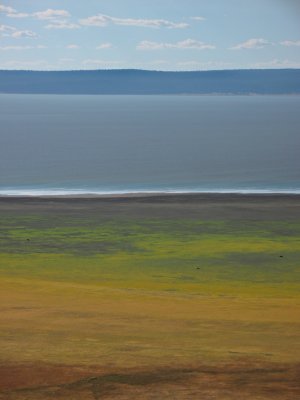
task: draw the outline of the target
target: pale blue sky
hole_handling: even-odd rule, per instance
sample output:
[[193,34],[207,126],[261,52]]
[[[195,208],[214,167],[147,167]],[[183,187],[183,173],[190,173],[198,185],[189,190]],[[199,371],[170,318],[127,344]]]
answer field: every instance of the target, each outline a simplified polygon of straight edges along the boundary
[[165,70],[192,70],[254,68],[300,68],[300,0],[84,0],[0,0],[0,69],[25,69],[44,70],[116,68],[135,68]]

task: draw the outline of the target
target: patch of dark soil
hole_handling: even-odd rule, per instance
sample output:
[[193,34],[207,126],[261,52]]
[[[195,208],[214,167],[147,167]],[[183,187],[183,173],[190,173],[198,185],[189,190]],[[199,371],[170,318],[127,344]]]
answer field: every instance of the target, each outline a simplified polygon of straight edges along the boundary
[[238,363],[215,366],[195,366],[180,368],[168,367],[153,369],[129,369],[125,371],[107,371],[102,367],[51,365],[42,364],[38,365],[0,366],[0,383],[1,387],[0,400],[46,400],[50,399],[77,400],[128,399],[196,399],[207,400],[211,399],[224,400],[252,399],[269,400],[295,400],[300,398],[300,365],[290,365],[268,364],[237,362]]

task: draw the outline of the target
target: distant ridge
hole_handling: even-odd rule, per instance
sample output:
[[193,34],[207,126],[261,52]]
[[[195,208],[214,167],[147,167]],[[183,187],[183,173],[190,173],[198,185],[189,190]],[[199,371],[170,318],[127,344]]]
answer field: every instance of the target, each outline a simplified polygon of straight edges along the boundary
[[153,71],[130,69],[118,70],[95,70],[63,71],[42,71],[0,70],[0,93],[57,94],[175,94],[300,94],[300,69],[227,70],[177,72]]

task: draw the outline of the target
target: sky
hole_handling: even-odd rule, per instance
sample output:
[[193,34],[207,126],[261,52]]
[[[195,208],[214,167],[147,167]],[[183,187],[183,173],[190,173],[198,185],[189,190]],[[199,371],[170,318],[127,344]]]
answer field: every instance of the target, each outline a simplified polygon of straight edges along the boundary
[[300,68],[300,0],[84,0],[0,0],[0,69],[53,70],[74,70],[134,68],[152,70],[207,70],[269,68]]

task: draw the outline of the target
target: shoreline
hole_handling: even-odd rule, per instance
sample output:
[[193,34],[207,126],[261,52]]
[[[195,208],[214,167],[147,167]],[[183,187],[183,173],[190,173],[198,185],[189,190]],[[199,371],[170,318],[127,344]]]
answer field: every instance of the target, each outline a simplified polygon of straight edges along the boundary
[[176,197],[198,198],[213,197],[217,198],[230,197],[245,198],[250,197],[257,198],[262,197],[266,198],[271,197],[300,197],[300,190],[294,191],[249,191],[245,190],[235,191],[227,191],[203,191],[199,192],[187,191],[176,191],[172,192],[164,191],[151,191],[105,192],[89,192],[83,193],[69,192],[61,192],[61,193],[53,191],[48,193],[45,190],[40,193],[34,191],[31,193],[29,192],[12,194],[13,190],[6,194],[0,194],[0,200],[5,199],[53,199],[57,198],[76,199],[94,198],[95,199],[100,198],[140,198],[163,197],[171,198]]
[[188,206],[193,204],[202,207],[208,206],[215,207],[222,207],[222,205],[233,206],[234,208],[239,205],[244,206],[252,204],[252,207],[267,207],[273,204],[287,209],[291,203],[295,207],[300,209],[300,193],[218,193],[214,192],[196,193],[170,193],[154,192],[152,193],[129,193],[107,194],[90,194],[68,195],[32,195],[4,196],[0,195],[0,204],[8,206],[10,205],[23,206],[24,204],[35,206],[43,205],[47,207],[50,204],[64,204],[65,206],[73,204],[80,204],[84,205],[91,204],[108,204],[115,205],[123,203],[134,204],[142,203],[147,204],[185,204]]
[[150,96],[148,97],[155,96],[196,96],[213,97],[222,96],[226,97],[235,96],[244,96],[248,97],[265,96],[289,96],[300,97],[300,92],[290,93],[258,93],[254,92],[244,93],[225,92],[215,93],[184,93],[186,92],[178,93],[61,93],[57,92],[53,93],[45,92],[38,93],[34,92],[0,92],[0,95],[39,95],[70,96]]

